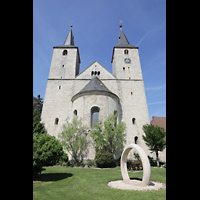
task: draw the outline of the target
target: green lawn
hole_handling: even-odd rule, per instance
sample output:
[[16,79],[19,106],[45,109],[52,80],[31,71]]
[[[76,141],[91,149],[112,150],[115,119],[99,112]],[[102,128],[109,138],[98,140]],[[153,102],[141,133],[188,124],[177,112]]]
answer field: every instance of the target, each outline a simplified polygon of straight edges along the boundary
[[[120,200],[122,199],[127,200],[131,199],[144,200],[146,199],[151,200],[162,200],[166,199],[166,189],[163,189],[155,191],[129,191],[114,189],[107,186],[107,182],[122,179],[120,167],[115,168],[111,169],[100,169],[78,168],[50,167],[46,167],[46,170],[42,172],[42,174],[38,176],[38,181],[33,183],[33,199],[36,200],[58,200],[56,199],[63,200],[91,200]],[[166,183],[166,168],[151,168],[151,180]],[[142,172],[135,173],[131,172],[129,174],[130,178],[142,178]]]

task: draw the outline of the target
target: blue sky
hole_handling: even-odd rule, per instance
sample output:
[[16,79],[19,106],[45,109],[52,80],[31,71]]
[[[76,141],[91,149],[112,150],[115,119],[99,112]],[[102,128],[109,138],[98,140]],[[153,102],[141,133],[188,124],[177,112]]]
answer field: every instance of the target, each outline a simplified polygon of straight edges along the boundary
[[130,44],[139,47],[139,52],[147,100],[150,121],[153,116],[166,116],[166,0],[72,0],[33,0],[33,97],[39,94],[44,98],[46,86],[50,68],[53,50],[53,46],[57,46],[63,44],[69,31],[71,22],[73,25],[73,32],[75,45],[79,47],[81,61],[80,68],[80,72],[96,60],[112,73],[112,65],[111,61],[113,48],[117,44],[119,33],[119,21],[123,19],[122,28]]

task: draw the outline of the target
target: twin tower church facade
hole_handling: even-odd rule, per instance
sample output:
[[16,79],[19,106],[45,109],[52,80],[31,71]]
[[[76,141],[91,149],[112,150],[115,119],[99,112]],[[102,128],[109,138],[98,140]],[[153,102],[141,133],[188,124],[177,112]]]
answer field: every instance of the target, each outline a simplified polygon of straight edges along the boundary
[[[138,47],[131,45],[128,41],[122,29],[122,25],[120,25],[120,31],[117,45],[113,47],[112,60],[111,58],[113,74],[111,73],[103,66],[99,62],[95,61],[82,72],[78,71],[81,61],[78,47],[74,43],[74,37],[72,31],[72,26],[63,45],[53,47],[53,53],[49,75],[46,88],[41,119],[48,134],[57,137],[65,121],[68,116],[71,122],[74,117],[82,118],[83,124],[91,128],[96,123],[101,120],[104,121],[109,115],[118,113],[117,122],[121,122],[122,121],[126,123],[126,142],[125,146],[129,144],[135,143],[142,147],[148,155],[150,154],[146,145],[142,137],[144,133],[142,129],[143,125],[150,123],[144,85],[141,68]],[[94,159],[95,155],[95,150],[91,143],[89,143],[87,159]],[[119,158],[121,152],[115,156]],[[89,131],[88,132],[88,140],[90,140]]]

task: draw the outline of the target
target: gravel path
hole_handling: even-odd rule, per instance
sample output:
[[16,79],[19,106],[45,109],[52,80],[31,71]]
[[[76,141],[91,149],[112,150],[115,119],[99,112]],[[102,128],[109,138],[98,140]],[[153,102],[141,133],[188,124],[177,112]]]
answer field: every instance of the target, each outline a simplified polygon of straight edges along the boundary
[[142,181],[135,180],[131,180],[132,183],[133,181],[133,184],[127,184],[123,182],[125,181],[121,180],[116,180],[118,181],[112,181],[108,183],[108,187],[109,186],[113,188],[125,190],[140,190],[140,191],[157,190],[166,188],[166,185],[164,183],[156,182],[151,181],[149,185],[147,186],[145,186],[141,187],[143,186],[134,185],[134,182],[136,184]]

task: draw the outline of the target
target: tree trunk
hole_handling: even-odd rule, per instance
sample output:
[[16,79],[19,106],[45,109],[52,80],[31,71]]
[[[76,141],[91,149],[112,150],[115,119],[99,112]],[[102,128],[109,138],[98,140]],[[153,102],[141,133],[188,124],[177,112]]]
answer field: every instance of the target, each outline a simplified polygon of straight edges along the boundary
[[156,150],[156,157],[157,167],[159,167],[159,163],[158,150]]

